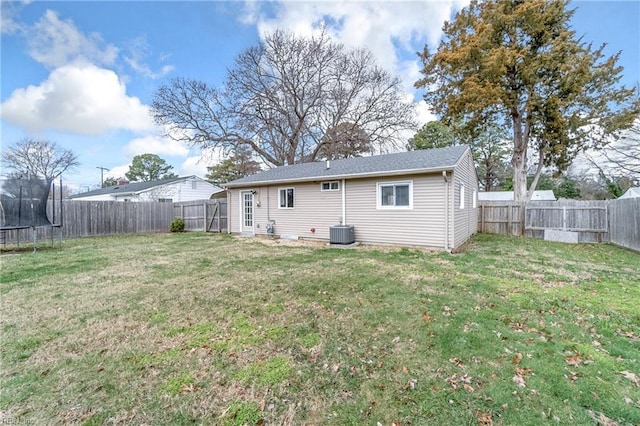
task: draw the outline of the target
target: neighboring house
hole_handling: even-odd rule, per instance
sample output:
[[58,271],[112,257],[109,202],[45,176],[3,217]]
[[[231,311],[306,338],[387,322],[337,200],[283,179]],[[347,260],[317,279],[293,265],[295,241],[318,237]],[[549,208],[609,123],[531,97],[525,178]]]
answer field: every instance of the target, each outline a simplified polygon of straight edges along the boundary
[[157,201],[176,202],[207,199],[224,190],[196,176],[183,177],[144,182],[138,182],[130,183],[126,182],[121,182],[117,185],[99,189],[70,196],[69,198],[74,200],[91,201],[99,200],[140,202],[141,201]]
[[640,187],[631,187],[621,196],[617,199],[636,198],[640,198]]
[[247,235],[265,235],[272,233],[283,238],[296,238],[330,240],[330,227],[338,224],[354,226],[356,241],[366,243],[392,244],[436,248],[452,250],[460,246],[477,232],[478,212],[476,205],[478,181],[470,149],[466,146],[451,147],[292,165],[275,168],[227,183],[229,232]]
[[[478,201],[514,201],[514,191],[492,191],[490,192],[478,192]],[[555,195],[553,190],[535,190],[531,198],[531,201],[555,201],[556,199]]]

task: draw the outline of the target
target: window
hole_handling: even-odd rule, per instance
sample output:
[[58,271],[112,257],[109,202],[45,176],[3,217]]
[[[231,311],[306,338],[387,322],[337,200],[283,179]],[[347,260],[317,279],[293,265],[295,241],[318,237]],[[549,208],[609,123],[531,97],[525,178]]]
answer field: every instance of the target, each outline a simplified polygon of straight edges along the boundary
[[196,188],[197,190],[197,182],[195,179],[191,181],[191,189],[195,190]]
[[170,198],[160,198],[159,197],[158,202],[172,202],[172,199]]
[[381,209],[390,208],[412,208],[412,181],[408,181],[404,182],[378,183],[377,200],[377,208]]
[[339,191],[339,182],[337,181],[329,181],[327,182],[322,182],[321,185],[321,191]]
[[294,208],[294,188],[283,188],[279,190],[279,208]]
[[460,183],[460,190],[459,194],[460,198],[459,203],[459,207],[460,209],[464,209],[465,207],[465,188],[464,183]]

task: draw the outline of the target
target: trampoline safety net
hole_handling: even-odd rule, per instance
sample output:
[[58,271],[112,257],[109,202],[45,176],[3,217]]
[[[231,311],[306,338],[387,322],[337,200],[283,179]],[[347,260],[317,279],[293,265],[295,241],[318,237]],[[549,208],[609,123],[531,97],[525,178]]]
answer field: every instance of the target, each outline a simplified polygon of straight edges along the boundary
[[53,179],[49,178],[30,177],[22,176],[10,176],[0,180],[0,227],[3,229],[10,229],[31,227],[52,226],[56,226],[49,217],[47,213],[47,205],[52,185]]

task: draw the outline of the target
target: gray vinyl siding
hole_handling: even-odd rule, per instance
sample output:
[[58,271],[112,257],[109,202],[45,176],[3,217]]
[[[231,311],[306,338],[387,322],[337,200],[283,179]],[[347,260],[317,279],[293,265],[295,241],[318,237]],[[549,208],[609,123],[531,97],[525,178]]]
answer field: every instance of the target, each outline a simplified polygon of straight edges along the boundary
[[[343,190],[346,198],[346,224],[355,226],[355,240],[365,243],[392,244],[447,249],[458,247],[477,231],[478,208],[473,209],[473,192],[478,190],[475,168],[469,151],[466,152],[453,172],[447,172],[448,182],[443,178],[442,173],[418,174],[389,177],[347,179],[345,186],[340,179],[340,191],[321,191],[321,181],[289,184],[235,188],[229,189],[229,230],[233,233],[240,233],[240,191],[254,190],[254,229],[256,235],[265,235],[268,220],[275,221],[275,234],[284,237],[329,240],[329,226],[338,224],[343,215],[342,204]],[[378,209],[377,194],[377,183],[403,182],[413,181],[412,209]],[[294,209],[279,209],[278,191],[282,188],[295,188]],[[465,208],[461,211],[459,204],[460,183],[465,183]],[[448,226],[449,234],[445,239],[445,230]]]
[[[242,189],[243,190],[251,189],[257,191],[254,195],[254,227],[256,235],[266,235],[266,225],[270,220],[275,221],[275,235],[288,236],[309,239],[329,240],[329,226],[338,224],[342,215],[342,181],[339,191],[321,191],[321,184],[317,183],[304,183],[257,187]],[[235,212],[231,214],[231,232],[240,232],[239,224],[240,212],[239,196],[240,190],[234,188],[231,192],[231,202]],[[288,209],[280,209],[278,194],[280,188],[295,188],[294,208]]]
[[[347,181],[347,224],[354,225],[356,241],[367,243],[375,243],[422,246],[444,248],[445,208],[444,196],[445,190],[444,181],[441,175],[411,175],[402,177],[369,179],[357,179]],[[413,209],[377,209],[377,183],[413,181]]]
[[239,204],[239,196],[240,190],[235,189],[231,189],[227,191],[227,207],[228,233],[241,233],[240,227],[239,210],[241,208]]
[[[453,248],[457,248],[469,239],[469,237],[477,232],[478,220],[478,208],[473,208],[473,200],[474,190],[477,196],[478,189],[477,176],[470,150],[468,151],[459,162],[453,173],[454,191],[453,202],[452,206],[454,219],[453,228],[453,238],[454,236]],[[460,189],[463,182],[465,189],[464,199],[465,198],[464,209],[460,209]]]

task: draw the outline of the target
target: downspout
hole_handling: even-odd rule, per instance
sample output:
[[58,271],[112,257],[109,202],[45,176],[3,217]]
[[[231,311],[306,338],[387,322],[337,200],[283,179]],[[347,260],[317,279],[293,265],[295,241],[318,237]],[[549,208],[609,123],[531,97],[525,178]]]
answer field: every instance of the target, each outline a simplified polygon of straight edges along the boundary
[[231,194],[231,190],[227,188],[227,233],[230,234],[232,233],[232,205],[231,198],[232,200]]
[[446,171],[442,171],[442,175],[444,180],[445,192],[445,217],[444,248],[446,252],[451,253],[451,249],[449,247],[449,185],[447,173]]
[[342,225],[346,225],[347,224],[346,211],[346,180],[342,178]]

